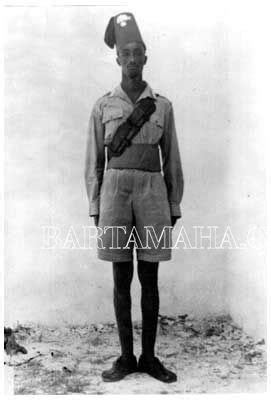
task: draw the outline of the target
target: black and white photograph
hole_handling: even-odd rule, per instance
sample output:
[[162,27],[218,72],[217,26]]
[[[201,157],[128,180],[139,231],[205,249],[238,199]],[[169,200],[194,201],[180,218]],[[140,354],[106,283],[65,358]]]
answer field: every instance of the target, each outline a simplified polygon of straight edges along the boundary
[[4,344],[2,366],[4,395],[152,395],[243,394],[266,395],[268,390],[267,359],[269,274],[268,269],[268,205],[268,146],[264,119],[268,105],[264,102],[268,22],[266,2],[246,1],[110,1],[6,1],[2,7],[3,33],[3,215],[2,328]]

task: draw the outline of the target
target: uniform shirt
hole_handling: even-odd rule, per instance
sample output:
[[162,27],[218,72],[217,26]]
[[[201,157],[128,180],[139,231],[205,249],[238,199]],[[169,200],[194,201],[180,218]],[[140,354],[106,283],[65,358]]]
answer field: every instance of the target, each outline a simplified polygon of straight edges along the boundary
[[[114,91],[107,94],[98,100],[95,104],[92,111],[89,123],[85,172],[85,179],[89,202],[89,216],[99,215],[99,201],[100,193],[106,162],[105,148],[104,146],[110,142],[119,125],[127,119],[134,109],[134,105],[128,96],[119,85]],[[174,119],[172,104],[168,99],[153,92],[148,84],[136,102],[145,97],[150,97],[155,98],[156,110],[132,140],[133,144],[158,144],[160,147],[162,162],[162,170],[167,189],[169,205],[172,216],[181,217],[180,204],[183,193],[183,176]]]

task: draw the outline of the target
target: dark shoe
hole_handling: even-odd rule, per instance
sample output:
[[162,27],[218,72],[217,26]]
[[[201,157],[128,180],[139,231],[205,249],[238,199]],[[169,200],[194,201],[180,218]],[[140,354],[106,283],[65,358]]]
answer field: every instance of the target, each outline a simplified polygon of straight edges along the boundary
[[143,358],[145,357],[141,355],[139,359],[138,366],[138,372],[143,372],[147,373],[154,378],[166,383],[170,383],[174,382],[178,379],[177,378],[176,374],[166,369],[157,357],[154,357],[150,359]]
[[113,382],[118,381],[122,379],[127,375],[132,373],[137,372],[137,361],[135,356],[132,357],[134,358],[129,359],[125,359],[121,356],[115,361],[110,369],[102,372],[102,377],[103,381],[108,382]]

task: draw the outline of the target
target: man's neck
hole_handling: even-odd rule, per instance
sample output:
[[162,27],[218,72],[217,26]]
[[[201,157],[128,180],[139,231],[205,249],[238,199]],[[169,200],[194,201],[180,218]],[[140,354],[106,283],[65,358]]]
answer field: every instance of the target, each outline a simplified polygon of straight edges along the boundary
[[146,86],[146,82],[142,80],[142,76],[131,79],[132,78],[122,76],[121,86],[122,88],[133,102],[135,103],[138,98],[144,90]]

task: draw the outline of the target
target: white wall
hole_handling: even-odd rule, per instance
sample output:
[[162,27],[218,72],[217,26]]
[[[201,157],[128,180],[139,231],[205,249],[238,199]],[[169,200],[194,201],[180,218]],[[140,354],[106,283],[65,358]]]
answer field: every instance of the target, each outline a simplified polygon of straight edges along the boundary
[[[248,248],[229,254],[226,278],[226,298],[229,311],[233,318],[251,334],[257,337],[266,336],[266,315],[267,271],[266,254],[267,244],[266,240],[267,226],[267,203],[263,200],[267,197],[266,178],[265,140],[262,115],[264,111],[261,93],[264,74],[263,56],[265,52],[263,37],[257,36],[248,23],[246,26],[237,26],[228,34],[230,49],[229,75],[231,79],[230,97],[231,111],[232,139],[230,143],[229,173],[227,182],[228,188],[228,205],[230,210],[229,221],[237,235],[243,235],[246,229],[249,243]],[[256,15],[253,20],[257,21]],[[260,26],[256,25],[260,31]]]
[[[111,264],[97,260],[95,251],[75,249],[43,249],[42,225],[54,225],[60,228],[63,241],[71,224],[82,241],[82,225],[88,225],[88,208],[83,177],[87,122],[94,101],[119,83],[120,71],[115,62],[115,54],[103,42],[104,31],[109,18],[116,13],[123,11],[122,7],[43,7],[37,8],[6,8],[7,29],[5,59],[6,89],[6,323],[31,320],[49,323],[102,321],[113,318]],[[185,179],[185,193],[182,206],[184,219],[176,226],[175,237],[183,224],[192,241],[195,226],[217,225],[220,239],[228,224],[239,241],[244,241],[251,226],[264,227],[265,209],[263,139],[257,125],[258,114],[255,100],[256,80],[253,67],[254,49],[249,40],[251,36],[246,29],[237,31],[221,8],[205,10],[182,9],[182,13],[172,10],[133,7],[128,8],[135,14],[147,46],[149,58],[144,77],[156,91],[170,98],[174,106]],[[234,250],[225,248],[218,250],[175,250],[172,262],[162,263],[160,269],[161,313],[191,313],[198,315],[229,312],[256,337],[265,334],[265,266],[263,249]],[[139,283],[134,279],[133,286],[135,318],[140,316],[139,301]],[[248,308],[257,314],[257,328]]]

